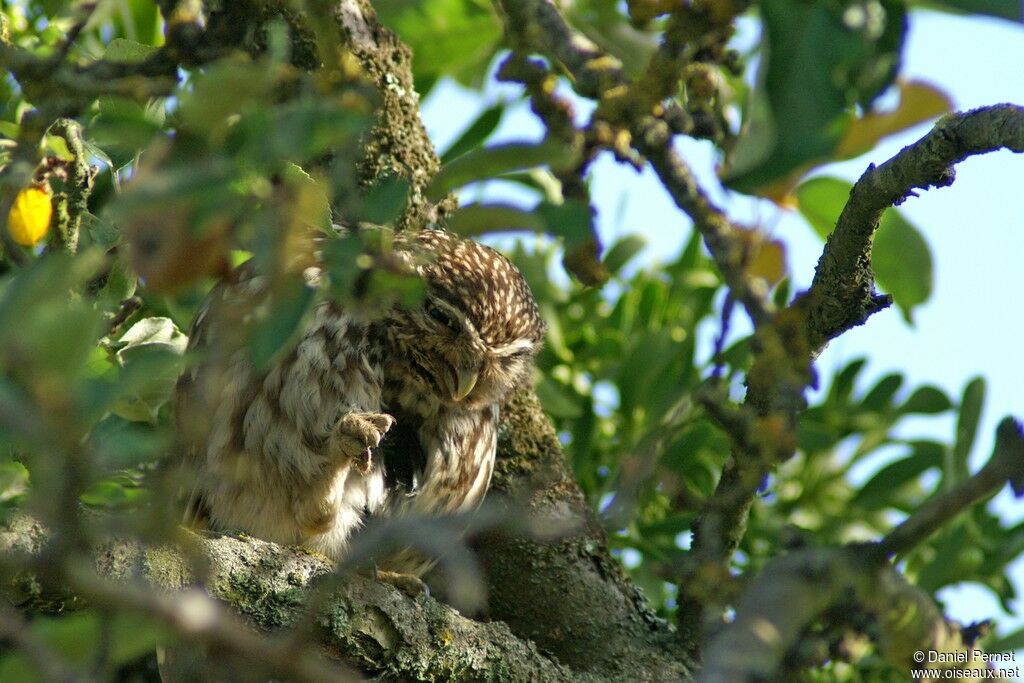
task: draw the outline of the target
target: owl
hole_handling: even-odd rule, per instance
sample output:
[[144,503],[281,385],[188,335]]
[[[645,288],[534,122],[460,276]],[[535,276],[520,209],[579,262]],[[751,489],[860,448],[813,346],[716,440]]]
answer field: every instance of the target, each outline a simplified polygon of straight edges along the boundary
[[[419,305],[343,306],[330,300],[320,304],[292,350],[268,368],[256,370],[245,342],[247,322],[267,282],[243,268],[235,281],[217,286],[193,324],[189,343],[201,360],[179,380],[176,393],[176,413],[189,520],[227,531],[242,531],[266,540],[304,546],[339,561],[353,537],[370,517],[463,512],[478,507],[488,488],[495,457],[499,408],[513,388],[528,380],[545,328],[528,285],[512,263],[496,251],[439,229],[394,236],[392,257],[421,279],[426,293]],[[385,570],[417,575],[430,564],[406,558],[382,562]]]

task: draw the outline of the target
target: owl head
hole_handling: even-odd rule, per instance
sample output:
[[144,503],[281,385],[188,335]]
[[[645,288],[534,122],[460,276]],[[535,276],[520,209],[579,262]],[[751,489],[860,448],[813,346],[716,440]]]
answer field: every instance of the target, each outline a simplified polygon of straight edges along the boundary
[[397,360],[412,377],[418,389],[444,404],[457,404],[471,409],[502,402],[516,386],[528,378],[534,356],[542,344],[545,326],[527,283],[514,265],[495,250],[440,230],[424,230],[395,241],[395,248],[409,257],[417,274],[424,281],[426,293],[420,307],[396,310],[390,322],[387,336],[392,347],[390,357]]

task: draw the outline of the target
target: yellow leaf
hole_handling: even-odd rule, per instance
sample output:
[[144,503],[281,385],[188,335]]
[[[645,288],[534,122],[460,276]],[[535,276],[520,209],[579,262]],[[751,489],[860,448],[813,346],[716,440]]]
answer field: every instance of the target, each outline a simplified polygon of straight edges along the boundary
[[768,284],[773,285],[780,281],[786,273],[786,257],[785,248],[780,241],[766,240],[761,245],[746,269],[749,276],[763,278]]
[[890,112],[872,113],[851,122],[837,148],[835,154],[835,158],[850,158],[870,150],[883,138],[950,111],[953,105],[948,96],[931,84],[919,81],[910,81],[899,83],[900,101],[896,109]]
[[17,244],[32,247],[44,238],[49,230],[52,214],[52,207],[50,193],[45,189],[38,187],[29,187],[20,191],[16,196],[8,216],[8,230],[12,238]]

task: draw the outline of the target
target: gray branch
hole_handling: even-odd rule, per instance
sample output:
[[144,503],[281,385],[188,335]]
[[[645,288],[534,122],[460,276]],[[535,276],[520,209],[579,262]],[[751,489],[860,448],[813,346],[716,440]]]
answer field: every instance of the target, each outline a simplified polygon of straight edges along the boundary
[[[413,599],[390,586],[359,574],[339,583],[318,618],[324,653],[354,669],[401,680],[580,680],[567,669],[539,652],[535,645],[514,635],[503,622],[474,622],[437,601]],[[75,595],[54,592],[41,583],[18,574],[4,586],[9,597],[23,609],[54,613],[79,608],[91,602],[138,612],[166,624],[187,642],[216,644],[240,656],[252,645],[270,663],[290,655],[285,637],[258,638],[227,620],[196,619],[189,593],[175,593],[198,583],[183,552],[167,548],[150,548],[131,541],[112,542],[96,552],[95,567],[69,571]],[[231,606],[262,633],[281,632],[301,618],[312,587],[333,571],[329,562],[322,557],[255,539],[216,535],[198,536],[189,532],[189,549],[207,569],[202,585],[211,596]],[[28,562],[44,553],[48,534],[37,521],[19,516],[0,529],[0,557],[8,567],[16,557]],[[294,660],[306,660],[304,680],[345,680],[344,670],[295,655]]]
[[886,209],[915,195],[914,190],[950,186],[955,178],[954,166],[968,157],[1005,148],[1018,153],[1024,152],[1024,107],[1010,104],[1001,104],[945,116],[921,139],[878,167],[871,165],[856,183],[820,258],[810,290],[798,301],[798,305],[808,305],[808,331],[812,348],[819,349],[830,340],[864,321],[883,306],[879,296],[874,293],[874,278],[870,258],[872,238]]

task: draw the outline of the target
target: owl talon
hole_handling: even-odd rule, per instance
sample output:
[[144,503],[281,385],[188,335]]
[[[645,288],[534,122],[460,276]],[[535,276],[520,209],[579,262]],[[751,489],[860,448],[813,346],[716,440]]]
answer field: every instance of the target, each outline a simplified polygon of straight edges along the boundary
[[373,449],[377,448],[385,435],[396,422],[392,416],[382,413],[354,412],[342,416],[338,421],[334,430],[340,455],[349,458],[360,473],[365,474],[369,472],[373,463]]
[[416,576],[412,574],[379,570],[374,568],[374,578],[378,581],[389,584],[398,589],[417,602],[424,603],[430,598],[430,590],[426,583]]
[[373,464],[372,449],[367,447],[360,455],[352,459],[352,461],[355,467],[361,474],[365,475],[370,472]]

